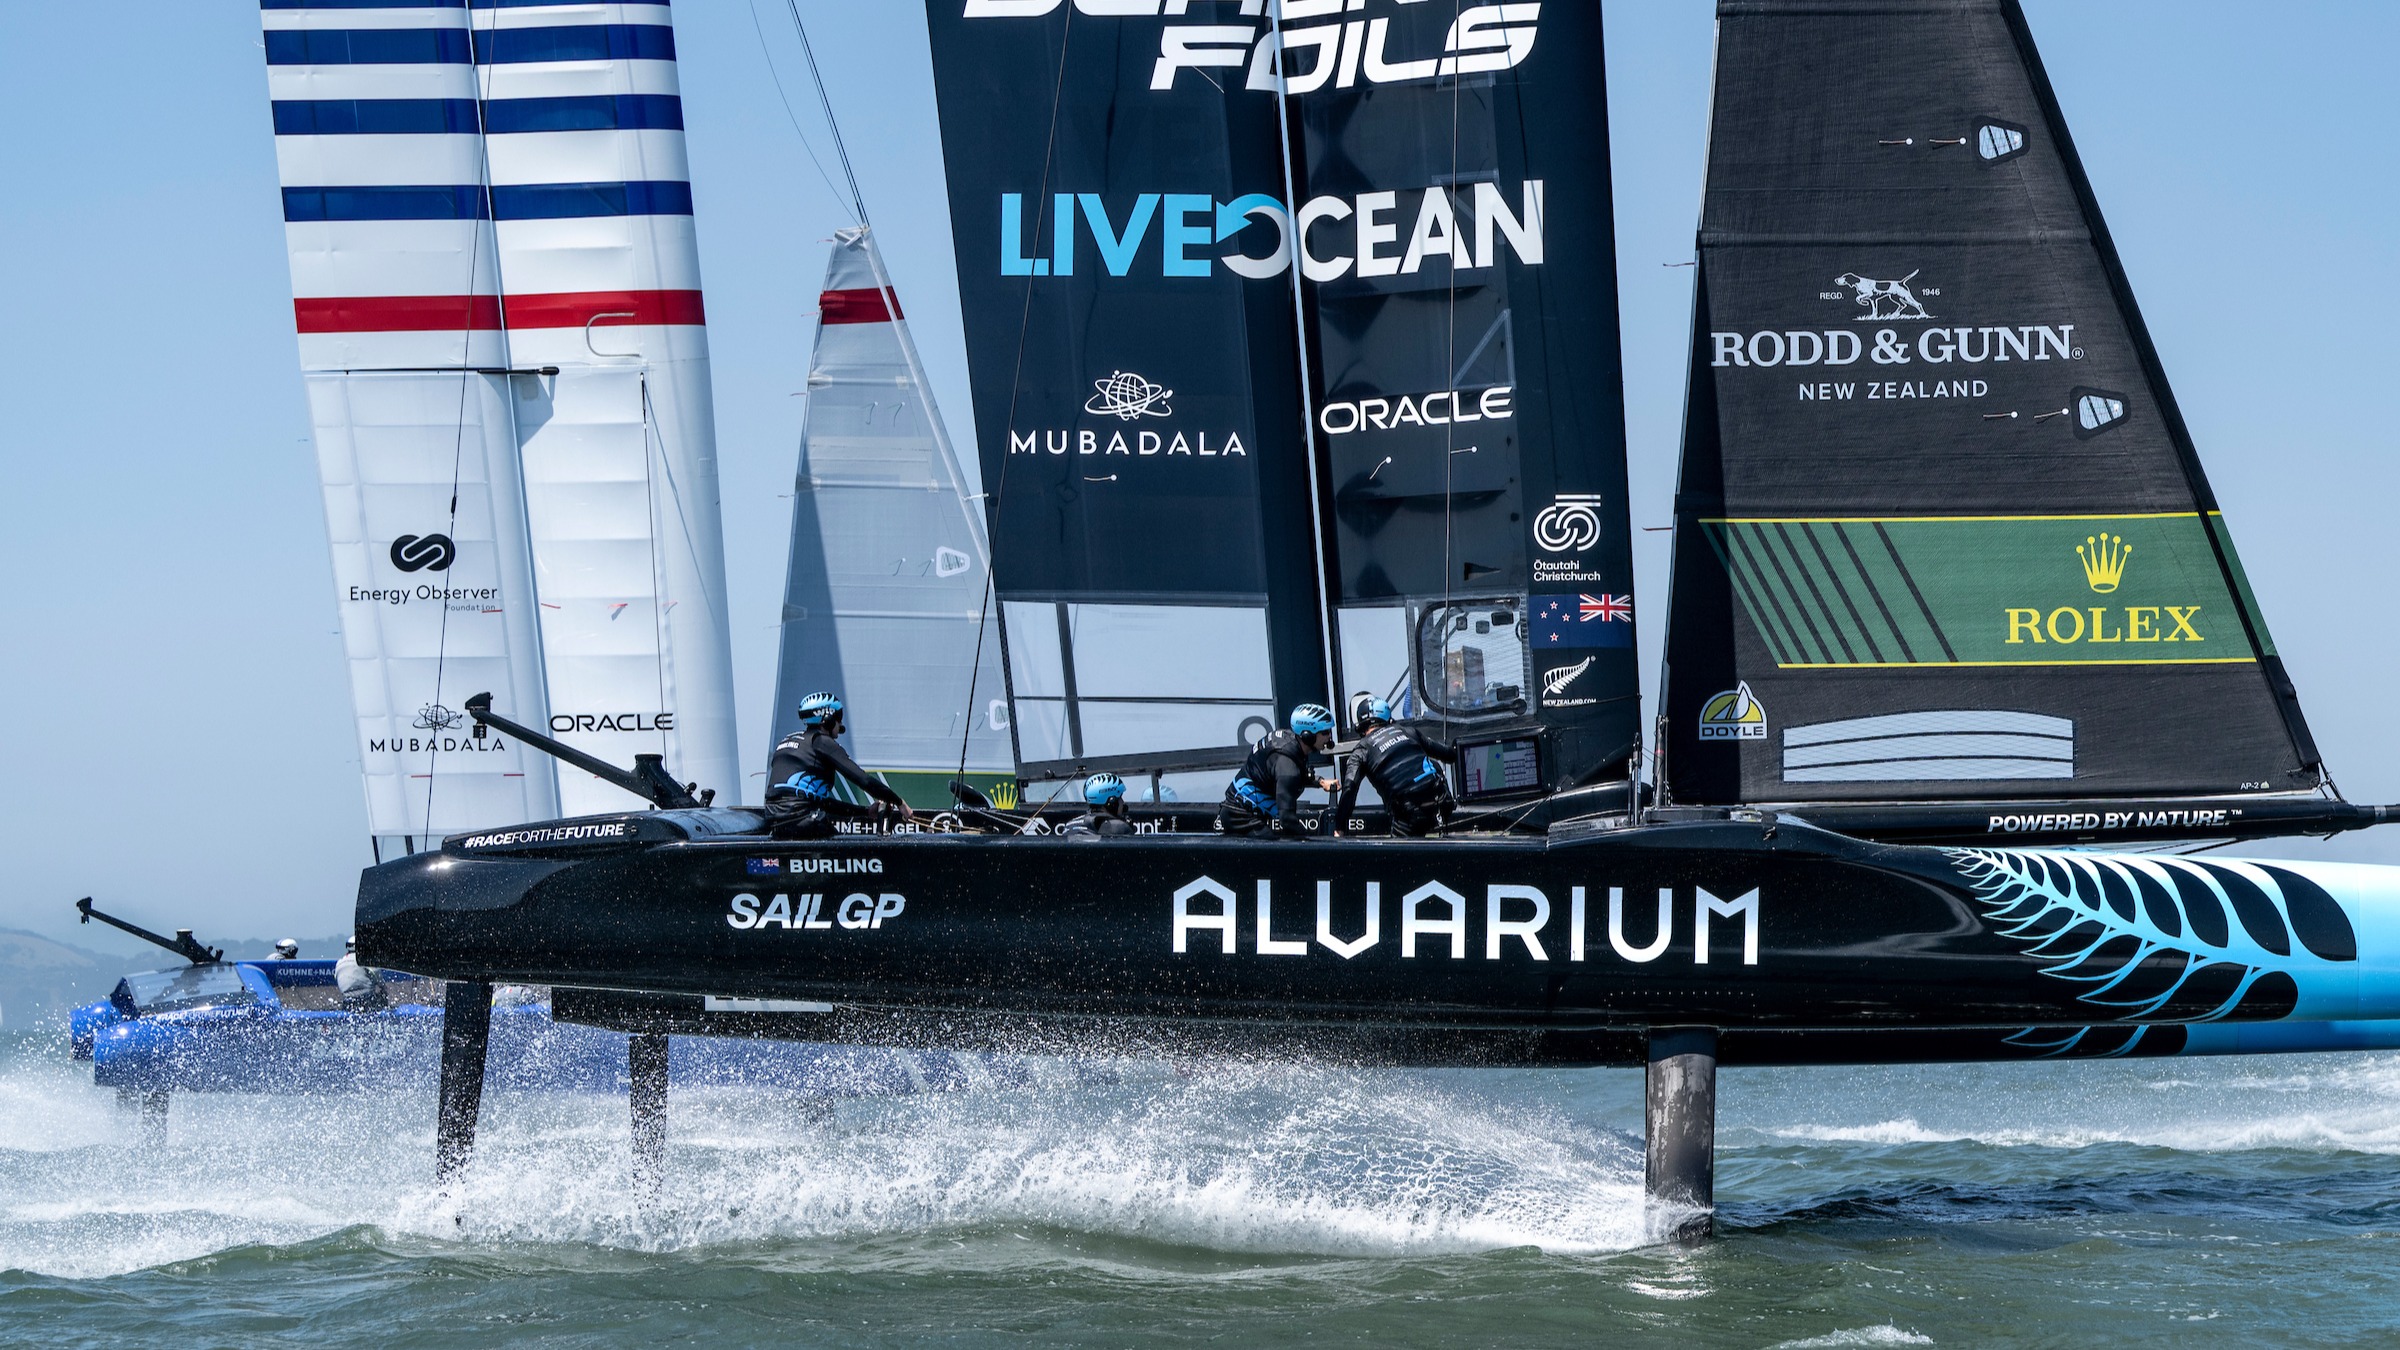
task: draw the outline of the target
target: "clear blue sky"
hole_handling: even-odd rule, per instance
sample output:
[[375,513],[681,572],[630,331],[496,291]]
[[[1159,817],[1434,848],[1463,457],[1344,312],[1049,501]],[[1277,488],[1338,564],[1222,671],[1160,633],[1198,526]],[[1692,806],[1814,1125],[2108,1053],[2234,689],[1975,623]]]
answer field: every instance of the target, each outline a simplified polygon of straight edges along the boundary
[[[17,5],[0,164],[0,255],[15,259],[0,297],[0,435],[10,519],[0,538],[0,705],[8,708],[0,789],[0,924],[74,939],[70,900],[90,892],[132,913],[221,935],[338,932],[346,926],[366,835],[324,532],[297,366],[258,19],[247,4],[130,0],[107,10],[108,61],[87,60],[94,14],[74,5]],[[2391,316],[2400,306],[2392,223],[2400,198],[2389,62],[2400,46],[2400,5],[2384,0],[2025,0],[2032,22],[2167,365],[2325,754],[2354,800],[2400,800],[2400,719],[2385,713],[2400,639],[2382,586],[2400,557],[2389,515],[2400,480]],[[748,0],[688,0],[676,14],[713,349],[744,753],[762,760],[803,374],[826,239],[844,211],[804,155],[772,80]],[[1679,437],[1691,271],[1660,266],[1689,257],[1702,166],[1713,6],[1705,0],[1618,0],[1607,28],[1636,523],[1664,524]],[[801,0],[891,264],[955,434],[972,435],[922,11],[913,0]],[[823,143],[780,3],[757,10],[792,104]],[[2327,846],[2284,841],[2268,852],[2400,862],[2400,827]],[[1642,539],[1645,651],[1657,652],[1664,534]],[[2160,735],[2206,735],[2182,708],[2160,707]]]

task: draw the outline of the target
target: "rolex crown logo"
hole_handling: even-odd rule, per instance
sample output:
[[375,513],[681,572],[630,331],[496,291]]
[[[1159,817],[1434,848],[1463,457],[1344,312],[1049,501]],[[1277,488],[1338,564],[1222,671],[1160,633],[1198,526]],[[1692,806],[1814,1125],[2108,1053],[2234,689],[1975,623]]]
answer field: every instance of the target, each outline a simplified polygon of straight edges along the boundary
[[2119,587],[2132,549],[2122,537],[2103,532],[2095,537],[2087,537],[2086,544],[2076,549],[2090,588],[2094,593],[2105,594],[2115,592]]

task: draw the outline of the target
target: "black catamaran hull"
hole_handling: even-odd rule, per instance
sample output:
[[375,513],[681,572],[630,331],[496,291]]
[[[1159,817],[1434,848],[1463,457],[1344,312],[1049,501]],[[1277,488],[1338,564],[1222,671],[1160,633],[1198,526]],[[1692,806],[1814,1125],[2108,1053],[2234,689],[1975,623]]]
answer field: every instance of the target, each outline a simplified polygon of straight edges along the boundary
[[[824,1001],[854,1012],[827,1022],[827,1038],[985,1044],[996,1019],[1212,1028],[1233,1044],[1321,1041],[1336,1057],[1379,1036],[1396,1049],[1363,1058],[1452,1062],[1617,1062],[1573,1034],[1693,1025],[1748,1031],[2046,1027],[2400,1018],[2400,872],[2371,867],[1871,845],[1800,826],[1734,822],[1662,825],[1546,840],[1255,842],[1163,836],[1097,842],[926,835],[783,843],[719,832],[745,813],[664,812],[454,839],[443,850],[366,872],[357,913],[362,952],[375,963],[435,976],[683,995]],[[1493,1032],[1518,1035],[1519,1048],[1472,1046]]]

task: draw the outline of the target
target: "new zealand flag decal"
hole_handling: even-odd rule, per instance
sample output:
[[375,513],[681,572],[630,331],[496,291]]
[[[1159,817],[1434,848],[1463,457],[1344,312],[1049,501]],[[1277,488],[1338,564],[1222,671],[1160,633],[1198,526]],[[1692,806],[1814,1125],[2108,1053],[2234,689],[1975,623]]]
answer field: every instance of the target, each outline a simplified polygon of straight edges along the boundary
[[1531,643],[1536,650],[1582,648],[1631,648],[1635,636],[1631,595],[1580,594],[1536,596],[1532,614]]
[[781,874],[780,860],[773,858],[753,858],[746,859],[746,873],[751,876],[775,876]]

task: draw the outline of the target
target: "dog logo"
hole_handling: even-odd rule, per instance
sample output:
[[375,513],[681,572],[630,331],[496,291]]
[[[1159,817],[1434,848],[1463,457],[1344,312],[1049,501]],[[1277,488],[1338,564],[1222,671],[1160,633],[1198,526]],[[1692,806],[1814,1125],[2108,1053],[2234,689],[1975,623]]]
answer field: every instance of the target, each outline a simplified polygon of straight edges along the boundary
[[1845,273],[1836,279],[1836,284],[1852,291],[1857,305],[1867,310],[1855,320],[1865,322],[1924,320],[1932,318],[1913,292],[1910,285],[1920,273],[1913,271],[1905,277],[1890,281],[1870,279],[1854,273]]

